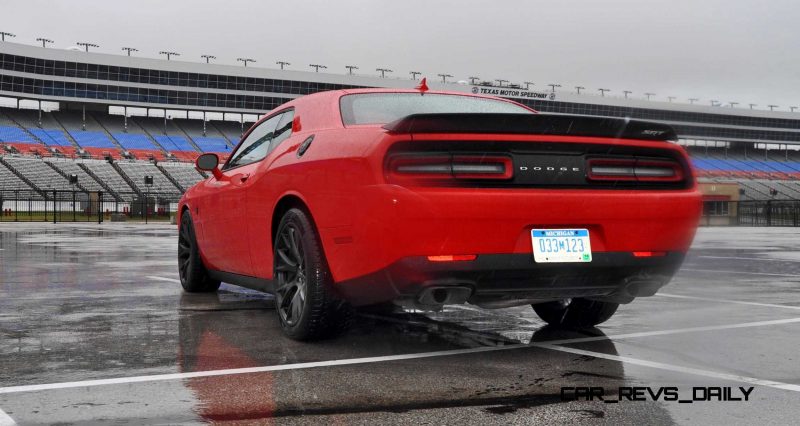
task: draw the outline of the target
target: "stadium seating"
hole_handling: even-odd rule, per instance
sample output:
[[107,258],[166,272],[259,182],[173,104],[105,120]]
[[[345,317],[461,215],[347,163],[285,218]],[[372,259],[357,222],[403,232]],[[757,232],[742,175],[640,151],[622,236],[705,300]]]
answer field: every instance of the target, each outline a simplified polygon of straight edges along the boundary
[[31,142],[35,143],[40,142],[19,127],[5,125],[0,127],[0,141],[5,142]]
[[56,129],[27,128],[27,130],[47,145],[52,146],[73,146],[72,144],[63,131]]
[[137,186],[140,191],[147,191],[144,182],[145,176],[153,176],[153,185],[150,189],[151,192],[162,194],[180,194],[180,190],[171,182],[166,177],[155,165],[145,162],[139,162],[121,161],[116,163],[132,181]]
[[[0,108],[0,156],[37,187],[32,188],[12,173],[6,166],[0,165],[0,180],[4,190],[72,189],[65,176],[77,174],[80,186],[91,191],[101,191],[106,186],[127,200],[132,199],[137,191],[145,191],[143,180],[145,175],[152,175],[155,181],[151,191],[174,196],[204,178],[191,164],[201,152],[215,152],[224,161],[230,154],[242,131],[241,123],[226,121],[207,121],[204,126],[201,120],[130,117],[114,116],[94,111],[90,112],[66,111],[44,112]],[[755,150],[748,144],[748,150],[710,147],[688,147],[698,177],[705,182],[735,182],[743,191],[741,199],[800,199],[800,151]],[[245,131],[252,123],[245,123]]]
[[76,142],[83,148],[102,148],[117,149],[117,147],[104,133],[95,131],[69,130],[69,133]]
[[224,139],[217,137],[194,137],[194,141],[199,148],[204,152],[226,153],[230,153],[231,148]]
[[43,161],[34,158],[12,157],[4,157],[4,160],[11,165],[14,169],[25,177],[40,189],[45,190],[56,190],[71,191],[73,188],[66,178],[51,168]]
[[183,188],[187,189],[189,188],[204,178],[194,167],[195,166],[185,163],[162,163],[161,165]]
[[89,191],[104,191],[103,187],[80,167],[79,168],[78,163],[70,159],[57,159],[56,158],[45,160],[54,166],[67,176],[74,174],[78,179],[78,184]]

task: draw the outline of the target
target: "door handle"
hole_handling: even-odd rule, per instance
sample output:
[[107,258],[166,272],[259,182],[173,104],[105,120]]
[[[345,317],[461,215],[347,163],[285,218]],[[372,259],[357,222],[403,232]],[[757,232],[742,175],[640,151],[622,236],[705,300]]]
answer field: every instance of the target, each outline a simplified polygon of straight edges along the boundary
[[246,173],[244,174],[240,174],[238,177],[239,182],[240,184],[246,182],[250,176],[250,173]]

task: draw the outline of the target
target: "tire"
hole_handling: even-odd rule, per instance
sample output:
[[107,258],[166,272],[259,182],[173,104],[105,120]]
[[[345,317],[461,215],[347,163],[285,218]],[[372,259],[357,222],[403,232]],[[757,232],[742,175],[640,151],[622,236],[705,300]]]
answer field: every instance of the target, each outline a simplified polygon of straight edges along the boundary
[[220,286],[220,282],[210,278],[200,256],[198,245],[196,239],[192,220],[188,210],[181,215],[181,224],[179,232],[178,251],[179,276],[182,287],[186,292],[195,293],[204,293],[217,291]]
[[292,208],[285,213],[281,220],[276,233],[273,252],[273,262],[276,304],[276,309],[282,330],[289,337],[296,340],[310,341],[334,336],[340,334],[349,328],[353,315],[351,306],[333,295],[331,275],[316,230],[307,213],[297,208]]
[[532,307],[539,317],[551,325],[559,327],[592,327],[608,320],[616,311],[619,305],[616,303],[595,301],[579,298],[537,304],[533,304]]

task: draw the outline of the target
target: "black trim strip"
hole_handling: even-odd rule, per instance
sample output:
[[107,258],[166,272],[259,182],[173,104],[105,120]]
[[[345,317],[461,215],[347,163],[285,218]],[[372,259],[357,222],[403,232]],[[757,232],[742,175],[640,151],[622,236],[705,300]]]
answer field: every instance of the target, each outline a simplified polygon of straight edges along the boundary
[[249,276],[214,270],[208,270],[208,274],[212,279],[239,286],[259,291],[270,293],[274,293],[274,281],[272,280]]

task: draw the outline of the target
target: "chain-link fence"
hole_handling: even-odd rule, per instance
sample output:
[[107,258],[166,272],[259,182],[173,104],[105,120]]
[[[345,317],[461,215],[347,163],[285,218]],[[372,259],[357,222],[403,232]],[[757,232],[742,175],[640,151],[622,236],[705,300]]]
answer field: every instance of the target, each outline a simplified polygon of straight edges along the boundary
[[701,225],[712,226],[800,226],[800,200],[761,200],[757,201],[705,201]]
[[168,221],[177,209],[179,196],[174,195],[127,193],[108,194],[101,192],[63,191],[49,191],[39,192],[27,190],[0,190],[0,222],[40,221],[57,223],[62,222],[76,222],[131,221]]

